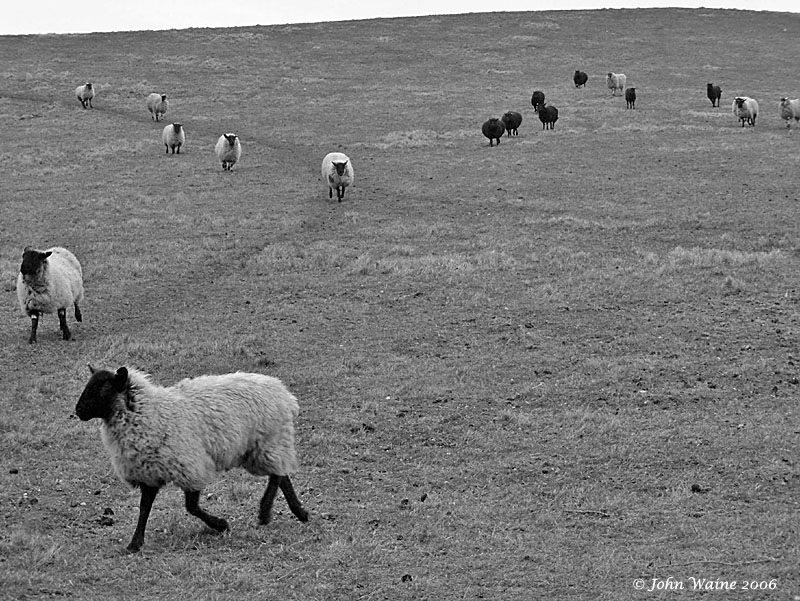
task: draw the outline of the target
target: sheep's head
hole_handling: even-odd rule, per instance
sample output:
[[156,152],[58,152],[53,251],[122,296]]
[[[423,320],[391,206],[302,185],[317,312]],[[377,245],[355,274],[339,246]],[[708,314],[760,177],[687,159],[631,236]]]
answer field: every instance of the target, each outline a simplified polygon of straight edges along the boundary
[[226,133],[228,134],[223,134],[227,141],[230,146],[232,147],[234,146],[237,139],[237,135],[232,133]]
[[162,93],[161,98],[162,101],[166,101],[167,99],[167,95]]
[[93,84],[88,82],[85,85],[88,90],[91,90],[93,86]]
[[333,165],[336,171],[337,175],[342,176],[345,174],[348,161],[343,161],[339,162],[333,162]]
[[111,415],[116,399],[128,389],[129,381],[127,368],[121,366],[115,373],[105,370],[96,370],[90,364],[89,367],[92,374],[75,407],[75,413],[83,422],[94,418],[107,419]]
[[182,124],[180,123],[173,123],[172,126],[175,133],[180,133],[180,132],[182,128]]
[[45,264],[47,259],[52,253],[52,251],[42,252],[27,246],[23,252],[22,263],[20,269],[20,271],[25,278],[35,277],[38,274]]

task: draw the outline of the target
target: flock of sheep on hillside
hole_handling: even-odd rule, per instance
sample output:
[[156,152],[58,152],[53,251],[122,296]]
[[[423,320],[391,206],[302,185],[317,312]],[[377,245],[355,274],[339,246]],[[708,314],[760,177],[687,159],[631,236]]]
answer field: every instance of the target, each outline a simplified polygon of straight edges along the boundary
[[[482,133],[490,142],[490,146],[499,145],[504,134],[518,135],[518,128],[522,121],[522,116],[519,112],[510,111],[503,114],[501,118],[490,118],[482,124]],[[558,110],[555,106],[546,104],[544,91],[536,90],[531,97],[531,105],[542,123],[542,129],[553,129],[558,118]],[[612,91],[612,96],[624,95],[627,109],[635,109],[636,95],[636,87],[626,87],[627,77],[622,73],[608,72],[606,76],[606,87]],[[745,96],[738,96],[733,99],[732,111],[741,122],[743,128],[746,123],[754,127],[758,111],[758,104],[755,99]],[[791,120],[800,121],[800,99],[789,99],[783,96],[778,105],[780,117],[785,120],[787,129],[791,126]],[[718,108],[722,93],[720,86],[708,82],[707,87],[707,95],[713,106]],[[573,75],[573,82],[576,88],[586,87],[588,76],[584,71],[576,70]]]
[[[343,200],[345,189],[354,183],[354,171],[350,159],[341,152],[327,154],[322,161],[322,178],[329,188],[329,198],[332,198],[335,189],[339,203]],[[215,151],[224,171],[231,171],[241,157],[242,147],[238,136],[234,133],[224,133],[218,139],[215,145]],[[166,154],[179,154],[186,141],[185,129],[182,123],[175,122],[165,126],[162,132],[162,139]],[[163,119],[169,108],[169,101],[166,94],[152,93],[146,97],[146,107],[154,121],[158,122]],[[77,87],[75,91],[76,96],[84,109],[93,109],[92,99],[96,96],[93,83],[88,82]]]
[[[141,548],[152,504],[160,488],[172,481],[184,491],[186,510],[213,529],[221,532],[230,528],[226,520],[208,513],[199,507],[200,492],[221,472],[238,466],[256,475],[270,477],[260,502],[258,518],[261,525],[269,522],[274,498],[280,488],[293,514],[304,523],[309,517],[293,489],[289,474],[297,469],[294,441],[294,422],[300,410],[296,399],[277,378],[251,373],[236,373],[182,380],[172,387],[156,386],[145,373],[122,366],[114,372],[90,368],[92,374],[74,409],[80,420],[101,419],[101,437],[118,477],[141,491],[139,518],[127,551],[136,552]],[[73,306],[75,319],[82,322],[81,305],[84,297],[83,274],[80,262],[68,249],[57,247],[41,250],[26,246],[17,280],[17,295],[21,310],[30,320],[29,344],[36,343],[40,316],[56,313],[64,341],[72,337],[67,321],[67,309]],[[352,160],[340,151],[325,155],[320,171],[332,200],[335,189],[338,202],[343,200],[346,188],[354,183]],[[516,137],[523,118],[520,112],[508,111],[499,118],[488,119],[481,128],[493,147],[505,134]],[[225,171],[231,171],[241,156],[242,146],[236,133],[224,133],[216,141],[215,152]],[[536,90],[530,99],[544,129],[554,129],[559,109],[546,103],[544,91]],[[736,96],[731,109],[743,125],[755,126],[759,106],[754,98]],[[625,74],[609,72],[605,81],[613,96],[624,94],[628,109],[635,109],[636,89],[627,85]],[[187,138],[181,122],[166,124],[161,135],[167,153],[179,154]],[[166,94],[153,93],[146,98],[146,107],[155,122],[162,120],[170,107]],[[780,98],[779,114],[789,128],[792,120],[800,121],[800,99]],[[95,90],[91,82],[77,87],[74,93],[84,109],[92,109]],[[719,106],[722,88],[709,82],[706,93],[714,108]],[[589,75],[577,69],[572,77],[576,88],[586,87]]]

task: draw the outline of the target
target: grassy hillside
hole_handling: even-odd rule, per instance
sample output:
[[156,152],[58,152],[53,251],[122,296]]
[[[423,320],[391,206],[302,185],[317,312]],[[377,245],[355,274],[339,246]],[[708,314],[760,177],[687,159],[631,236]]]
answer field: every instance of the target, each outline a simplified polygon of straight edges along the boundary
[[[800,15],[741,11],[656,9],[470,15],[248,28],[0,38],[0,122],[4,135],[0,241],[0,529],[0,591],[14,599],[461,599],[649,599],[672,594],[636,591],[633,580],[692,589],[695,577],[736,583],[739,599],[791,599],[800,593],[798,406],[800,132],[778,119],[778,98],[800,96],[796,59]],[[142,554],[122,554],[136,523],[139,495],[115,479],[96,429],[71,415],[88,375],[87,361],[101,367],[139,366],[164,386],[186,376],[243,370],[279,376],[301,400],[297,444],[303,468],[292,480],[312,519],[299,524],[279,497],[272,525],[256,527],[257,504],[266,483],[237,469],[204,491],[201,503],[233,526],[220,537],[184,512],[180,490],[168,486],[156,500]],[[16,307],[15,280],[23,247],[67,246],[83,261],[87,299],[72,342],[60,341],[55,315],[43,318],[37,346],[27,345],[29,324]],[[151,91],[170,95],[168,120],[184,123],[188,143],[180,156],[167,156],[144,101]],[[350,155],[357,179],[341,204],[329,200],[318,166],[333,149]],[[491,149],[479,131],[483,120],[508,110],[524,113],[520,134]],[[212,149],[219,134],[238,132],[244,155],[232,173],[223,172]],[[741,128],[729,108],[734,95],[750,95],[762,105],[756,128]],[[639,98],[633,111],[604,87],[607,71],[625,72]],[[561,111],[554,131],[543,131],[529,103],[535,88]],[[86,80],[96,85],[95,110],[82,110],[72,91]],[[722,108],[712,108],[704,93],[707,81],[722,85]],[[575,68],[590,74],[585,90],[571,84]]]

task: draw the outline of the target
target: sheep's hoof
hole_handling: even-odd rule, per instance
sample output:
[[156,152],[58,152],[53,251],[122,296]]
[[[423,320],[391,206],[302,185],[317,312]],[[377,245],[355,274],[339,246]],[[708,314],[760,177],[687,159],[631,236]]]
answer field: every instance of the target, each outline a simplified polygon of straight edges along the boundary
[[299,508],[295,513],[295,514],[299,521],[303,522],[304,523],[308,522],[309,518],[309,513],[305,509]]

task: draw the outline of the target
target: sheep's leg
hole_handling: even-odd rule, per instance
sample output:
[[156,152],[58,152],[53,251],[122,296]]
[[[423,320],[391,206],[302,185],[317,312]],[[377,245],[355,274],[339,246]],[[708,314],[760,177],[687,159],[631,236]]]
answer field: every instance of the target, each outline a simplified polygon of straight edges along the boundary
[[295,516],[302,522],[308,522],[308,512],[304,509],[293,488],[292,484],[288,475],[285,475],[280,478],[279,484],[290,509]]
[[59,325],[62,332],[62,336],[63,340],[70,340],[71,334],[66,321],[66,308],[59,308],[57,311],[59,321]]
[[267,487],[263,496],[260,502],[259,515],[259,524],[264,525],[268,524],[271,519],[271,513],[273,502],[279,487],[281,477],[276,475],[270,475]]
[[76,321],[81,322],[82,322],[82,314],[79,306],[77,302],[74,302],[74,312]]
[[37,331],[39,319],[39,315],[38,311],[30,313],[31,325],[31,330],[29,340],[29,344],[33,344],[37,342]]
[[160,488],[141,484],[140,487],[141,491],[140,508],[139,516],[136,528],[132,538],[126,550],[130,553],[134,553],[139,551],[144,541],[145,532],[146,526],[153,503]]
[[184,491],[185,497],[185,507],[190,514],[200,519],[211,528],[219,532],[228,530],[229,526],[225,519],[219,518],[208,513],[199,507],[199,501],[200,491]]
[[269,523],[271,519],[271,513],[273,502],[279,488],[283,493],[292,512],[301,522],[308,522],[308,513],[303,507],[296,494],[290,481],[289,476],[270,475],[268,484],[260,503],[259,518],[259,524],[264,525]]
[[338,201],[341,202],[344,197],[345,191],[345,186],[342,185],[337,187],[337,193]]

